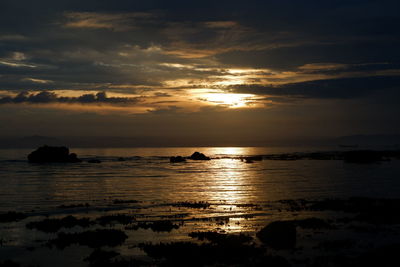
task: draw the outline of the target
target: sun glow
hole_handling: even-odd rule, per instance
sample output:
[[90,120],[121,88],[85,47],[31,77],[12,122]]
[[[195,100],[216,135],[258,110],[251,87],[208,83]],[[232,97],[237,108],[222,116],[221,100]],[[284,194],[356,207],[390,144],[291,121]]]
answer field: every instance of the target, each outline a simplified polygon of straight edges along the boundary
[[250,94],[245,94],[225,93],[207,93],[201,95],[201,100],[202,100],[213,103],[217,105],[221,105],[226,106],[232,108],[236,108],[245,107],[251,105],[254,99],[254,95]]

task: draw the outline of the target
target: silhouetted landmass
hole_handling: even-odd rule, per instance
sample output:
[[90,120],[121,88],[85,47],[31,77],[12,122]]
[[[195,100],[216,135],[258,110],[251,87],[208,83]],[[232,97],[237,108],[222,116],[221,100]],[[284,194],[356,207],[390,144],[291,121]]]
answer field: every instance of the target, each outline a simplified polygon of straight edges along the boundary
[[35,148],[43,144],[54,146],[66,145],[70,147],[131,147],[193,147],[226,146],[230,147],[235,146],[290,146],[294,147],[299,146],[317,147],[324,146],[337,146],[353,148],[371,147],[375,146],[384,147],[382,146],[400,147],[400,134],[381,134],[377,135],[355,135],[332,138],[321,138],[317,137],[309,138],[295,138],[288,136],[280,138],[271,138],[245,139],[232,136],[210,136],[206,137],[202,136],[193,136],[189,138],[177,135],[166,139],[165,136],[134,136],[130,137],[120,136],[56,136],[58,137],[36,135],[21,137],[0,137],[0,148]]
[[82,161],[76,157],[78,156],[74,153],[69,154],[69,149],[66,147],[58,147],[46,146],[47,145],[40,147],[28,155],[28,161],[31,163],[49,163],[53,162],[62,163],[71,163],[80,162]]
[[385,134],[367,135],[363,135],[359,134],[361,135],[356,135],[344,136],[334,139],[333,141],[337,144],[344,146],[356,147],[365,146],[391,146],[400,145],[400,135],[398,134]]
[[194,152],[189,158],[189,159],[194,160],[210,160],[210,157],[205,156],[203,153],[198,152]]
[[400,159],[400,150],[385,150],[381,151],[367,150],[354,150],[350,151],[328,151],[324,152],[298,153],[291,153],[262,155],[263,160],[343,160],[348,163],[361,163],[366,164],[371,163],[375,163],[392,159]]

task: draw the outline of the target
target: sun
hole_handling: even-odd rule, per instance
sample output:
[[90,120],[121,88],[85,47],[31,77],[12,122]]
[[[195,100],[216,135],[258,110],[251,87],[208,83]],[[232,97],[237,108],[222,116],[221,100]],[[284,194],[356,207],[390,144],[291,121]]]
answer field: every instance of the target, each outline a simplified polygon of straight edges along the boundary
[[217,105],[221,105],[226,106],[231,108],[235,108],[246,107],[252,100],[253,95],[249,94],[245,94],[225,93],[206,93],[201,96],[202,100],[213,103]]

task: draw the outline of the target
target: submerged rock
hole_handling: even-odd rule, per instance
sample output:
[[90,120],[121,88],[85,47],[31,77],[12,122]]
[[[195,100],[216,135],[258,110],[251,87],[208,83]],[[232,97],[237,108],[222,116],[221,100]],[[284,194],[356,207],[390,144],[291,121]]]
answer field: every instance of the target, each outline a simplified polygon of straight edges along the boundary
[[69,149],[66,147],[58,147],[46,146],[47,145],[40,147],[28,155],[28,161],[32,163],[42,163],[59,162],[57,163],[64,162],[69,162],[71,163],[76,162],[80,162],[82,161],[76,157],[78,156],[74,153],[69,153]]
[[189,158],[193,160],[210,160],[210,157],[205,156],[203,153],[198,152],[194,152]]
[[77,219],[77,218],[71,215],[68,216],[60,219],[45,219],[41,221],[31,222],[30,222],[25,226],[29,229],[36,229],[43,232],[49,233],[53,233],[58,231],[62,228],[72,228],[76,226],[79,226],[83,228],[86,228],[94,224],[93,223],[90,219],[86,218]]
[[118,246],[125,242],[128,237],[124,232],[120,230],[110,229],[96,229],[98,230],[89,231],[78,233],[65,233],[63,232],[58,234],[56,239],[51,240],[47,243],[50,247],[54,246],[59,249],[63,249],[71,245],[76,244],[93,248],[99,248],[105,246],[113,247]]
[[189,237],[196,238],[201,241],[206,240],[210,241],[212,243],[223,245],[242,245],[250,242],[254,239],[250,236],[246,235],[242,233],[238,234],[224,234],[212,231],[207,231],[209,232],[193,232],[189,233]]
[[291,249],[295,247],[296,243],[296,226],[290,221],[276,221],[269,224],[257,233],[257,237],[265,244],[273,248],[278,249]]
[[183,201],[185,202],[180,202],[172,203],[171,206],[176,207],[194,208],[200,208],[204,209],[209,208],[211,204],[207,202],[199,201],[200,202],[195,202]]
[[173,156],[171,157],[170,158],[170,162],[173,163],[185,162],[187,160],[181,156]]
[[140,222],[135,225],[129,227],[126,229],[133,230],[138,230],[139,228],[146,229],[150,229],[155,232],[170,232],[174,229],[179,229],[180,226],[171,222],[172,221],[163,220],[161,221],[150,222],[148,223],[144,222]]

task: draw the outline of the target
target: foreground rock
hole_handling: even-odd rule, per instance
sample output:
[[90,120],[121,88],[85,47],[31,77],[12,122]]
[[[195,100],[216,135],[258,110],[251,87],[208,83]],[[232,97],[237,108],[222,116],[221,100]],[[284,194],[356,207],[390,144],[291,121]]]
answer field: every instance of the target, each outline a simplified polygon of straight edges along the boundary
[[295,247],[296,243],[296,226],[290,221],[276,221],[269,224],[257,233],[257,237],[265,244],[273,248],[278,249],[291,249]]
[[69,153],[69,149],[66,147],[58,147],[46,146],[42,146],[37,149],[29,154],[28,157],[28,161],[31,163],[52,163],[50,162],[62,163],[67,162],[72,163],[76,162],[80,162],[82,161],[76,157],[78,156],[74,153]]
[[198,152],[194,152],[189,158],[189,159],[194,160],[210,160],[210,157],[205,156],[203,153]]

